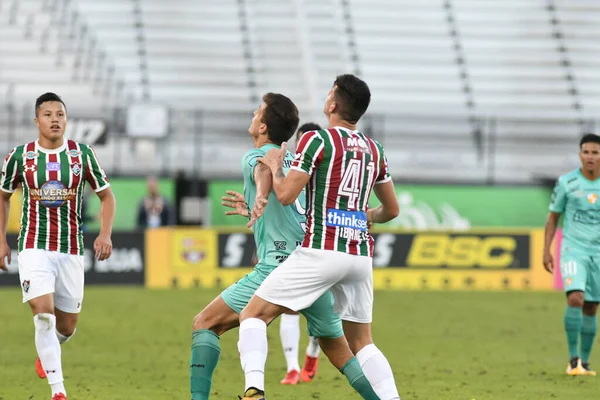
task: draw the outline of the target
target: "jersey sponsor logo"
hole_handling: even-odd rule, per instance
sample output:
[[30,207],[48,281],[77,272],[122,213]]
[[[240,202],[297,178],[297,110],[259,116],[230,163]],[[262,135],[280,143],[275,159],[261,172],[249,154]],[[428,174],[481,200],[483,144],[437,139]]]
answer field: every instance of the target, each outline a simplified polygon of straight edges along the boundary
[[62,206],[66,202],[76,198],[77,194],[77,189],[73,188],[66,188],[62,182],[53,180],[44,183],[40,189],[30,189],[30,195],[32,200],[41,202],[45,206],[48,208],[57,208]]
[[287,248],[287,242],[285,241],[274,241],[274,244],[275,250],[280,251],[285,251]]
[[73,158],[75,158],[79,157],[82,153],[81,151],[75,150],[70,150],[68,153],[69,156]]
[[600,223],[600,210],[578,210],[574,212],[573,221],[583,224],[590,225],[596,225]]
[[327,212],[327,218],[326,225],[332,227],[337,227],[348,228],[356,230],[367,231],[367,217],[365,212],[359,211],[348,211],[330,208]]
[[79,175],[81,172],[82,171],[81,164],[76,162],[76,163],[71,164],[71,170],[74,175],[79,176]]
[[24,157],[29,160],[32,160],[38,157],[38,153],[33,151],[26,151],[28,152],[24,153]]
[[362,138],[358,137],[351,137],[347,138],[344,138],[343,142],[344,150],[346,151],[359,152],[369,154],[371,154],[371,150],[367,144]]
[[48,162],[46,165],[46,170],[49,171],[60,171],[61,166],[59,162]]
[[35,172],[37,171],[37,167],[34,163],[33,165],[27,165],[23,166],[23,170],[26,172]]

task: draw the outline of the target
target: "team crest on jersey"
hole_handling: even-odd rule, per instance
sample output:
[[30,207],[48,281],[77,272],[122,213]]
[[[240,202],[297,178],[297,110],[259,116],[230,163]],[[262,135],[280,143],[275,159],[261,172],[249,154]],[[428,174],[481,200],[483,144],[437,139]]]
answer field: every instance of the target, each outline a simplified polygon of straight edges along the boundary
[[24,153],[24,157],[29,160],[32,160],[38,157],[38,153],[33,151],[26,151],[28,152]]
[[23,166],[23,170],[26,172],[35,172],[37,171],[37,167],[34,163],[33,165],[25,165]]
[[570,286],[572,283],[572,278],[570,277],[566,279],[565,282],[565,286]]
[[22,287],[24,292],[27,294],[30,288],[30,280],[24,280],[22,283]]
[[594,204],[596,203],[598,199],[598,195],[594,193],[590,193],[589,195],[588,193],[587,199],[589,203]]
[[70,150],[68,153],[70,157],[75,158],[82,154],[82,152],[77,150]]
[[81,172],[82,168],[81,169],[81,164],[76,162],[71,165],[71,169],[74,175],[79,176]]

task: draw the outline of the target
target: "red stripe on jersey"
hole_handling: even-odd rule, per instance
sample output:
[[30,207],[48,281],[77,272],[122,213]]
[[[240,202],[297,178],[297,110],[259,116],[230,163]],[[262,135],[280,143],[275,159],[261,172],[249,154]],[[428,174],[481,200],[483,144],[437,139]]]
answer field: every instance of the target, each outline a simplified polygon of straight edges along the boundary
[[[53,251],[58,251],[58,245],[60,241],[59,233],[58,218],[58,208],[48,208],[49,222],[49,231],[48,246],[48,250]],[[58,181],[58,171],[53,167],[52,170],[48,171],[48,179],[51,181]],[[58,162],[58,158],[57,154],[48,154],[48,162],[56,163]]]
[[[326,214],[328,209],[337,207],[337,202],[339,195],[340,186],[342,177],[342,165],[345,153],[341,135],[336,129],[328,129],[332,142],[332,146],[335,151],[334,157],[331,161],[333,166],[327,180],[328,184],[327,199],[326,197],[324,206]],[[325,250],[334,250],[337,243],[337,228],[326,226],[326,215],[323,223],[325,230],[324,234],[325,236]]]
[[[313,193],[315,189],[317,172],[318,168],[315,168],[311,177],[309,181],[309,188],[307,202],[307,227],[302,247],[311,247],[310,244],[311,238],[315,228],[313,216],[314,212],[314,200]],[[322,161],[324,157],[324,147],[320,152],[315,162],[315,165],[319,165]],[[293,162],[296,166],[297,161]],[[307,141],[303,143],[306,145]],[[305,134],[301,137],[304,138]]]
[[[35,142],[30,142],[25,147],[25,153],[23,159],[23,166],[25,178],[24,184],[30,189],[36,189],[35,181],[35,177],[37,166],[37,155],[36,155],[30,159],[25,155],[29,152],[35,152]],[[38,202],[24,198],[23,201],[29,201],[29,215],[27,219],[28,223],[27,237],[22,239],[26,240],[24,248],[36,248],[36,227],[38,222],[37,219],[37,206]]]
[[[79,254],[80,250],[79,246],[78,207],[78,195],[73,199],[69,200],[69,207],[70,213],[69,217],[70,235],[69,240],[71,245],[70,248],[70,254]],[[78,188],[81,181],[81,173],[77,175],[71,173],[72,177],[72,183],[71,188]],[[72,157],[69,153],[69,158],[71,166],[77,162],[81,167],[82,163],[81,155],[78,152],[76,157]],[[77,151],[77,145],[73,140],[68,140],[67,145],[69,151]]]

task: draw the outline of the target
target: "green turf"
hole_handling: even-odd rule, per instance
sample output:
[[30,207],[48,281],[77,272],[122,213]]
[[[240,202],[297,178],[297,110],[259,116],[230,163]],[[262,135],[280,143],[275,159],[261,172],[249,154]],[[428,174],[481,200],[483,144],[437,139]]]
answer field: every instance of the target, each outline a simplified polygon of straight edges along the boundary
[[[376,292],[374,339],[390,360],[403,399],[510,400],[528,399],[594,399],[600,397],[600,377],[568,377],[563,374],[568,358],[562,327],[564,296],[555,293]],[[63,362],[67,388],[71,400],[164,399],[188,399],[188,366],[192,318],[218,291],[149,291],[144,289],[88,288],[82,316],[76,337],[63,347]],[[35,350],[33,342],[33,324],[27,305],[21,305],[19,290],[0,290],[0,400],[49,399],[49,389],[45,381],[36,377],[34,370]],[[285,373],[277,322],[269,329],[270,356],[267,365],[267,393],[269,400],[319,399],[326,400],[357,398],[342,376],[322,357],[318,376],[314,382],[293,387],[283,387],[278,383]],[[238,334],[236,330],[223,336],[221,359],[215,375],[213,399],[233,399],[242,392],[244,382],[236,347]],[[600,367],[600,346],[593,351],[599,361],[595,365]],[[307,342],[303,334],[301,354]]]

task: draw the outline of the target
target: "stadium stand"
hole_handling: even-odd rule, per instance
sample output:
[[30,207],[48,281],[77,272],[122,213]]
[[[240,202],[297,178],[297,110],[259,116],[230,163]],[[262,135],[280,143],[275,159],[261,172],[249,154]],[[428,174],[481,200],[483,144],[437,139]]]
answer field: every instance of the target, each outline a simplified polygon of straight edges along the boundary
[[[372,89],[373,101],[362,128],[384,143],[396,178],[467,181],[530,182],[540,176],[557,174],[572,165],[578,135],[594,129],[595,116],[600,109],[600,79],[596,73],[600,60],[596,55],[600,33],[594,21],[600,6],[583,0],[481,2],[476,0],[419,1],[397,0],[212,0],[208,1],[110,0],[0,0],[0,100],[10,106],[0,112],[0,126],[10,133],[0,140],[0,150],[5,151],[32,128],[28,108],[38,94],[49,89],[62,95],[76,114],[111,119],[110,143],[98,148],[107,170],[116,173],[173,172],[192,169],[204,177],[238,176],[240,158],[249,143],[243,139],[252,114],[264,92],[277,90],[290,96],[299,105],[302,119],[323,123],[322,103],[337,73],[354,72],[364,77]],[[137,101],[164,104],[170,108],[170,136],[164,140],[131,139],[123,135],[124,108]]]

